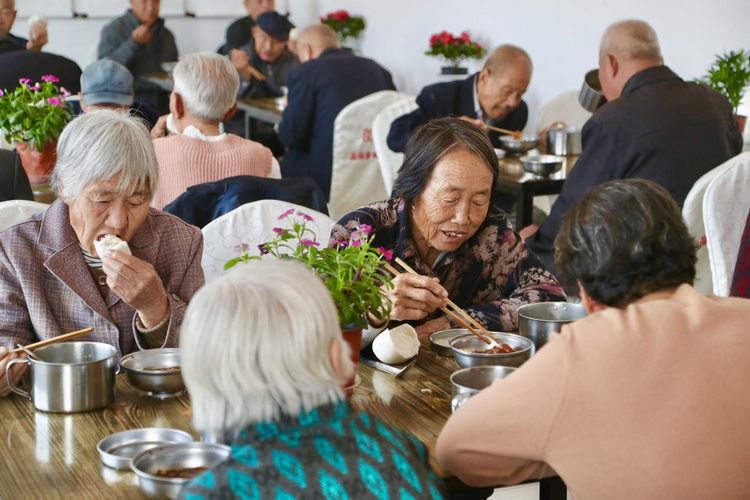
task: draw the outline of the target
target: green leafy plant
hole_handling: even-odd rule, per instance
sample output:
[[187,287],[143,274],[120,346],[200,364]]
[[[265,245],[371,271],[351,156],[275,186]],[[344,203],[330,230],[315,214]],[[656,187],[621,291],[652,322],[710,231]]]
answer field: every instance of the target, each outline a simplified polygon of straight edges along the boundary
[[386,291],[392,287],[390,274],[382,268],[383,259],[392,260],[392,252],[382,248],[376,248],[372,246],[371,226],[361,225],[353,232],[350,241],[340,241],[335,247],[327,248],[318,242],[315,234],[306,224],[314,219],[303,212],[290,209],[279,216],[278,220],[287,222],[288,228],[277,227],[273,229],[275,236],[268,242],[258,245],[262,256],[252,256],[248,254],[249,246],[245,243],[234,248],[241,255],[225,264],[224,269],[229,269],[239,263],[266,257],[297,260],[307,265],[325,284],[338,310],[339,321],[341,325],[363,325],[366,313],[370,313],[380,321],[389,317],[391,305]]
[[739,52],[731,51],[727,54],[716,56],[716,60],[713,65],[709,68],[708,73],[700,82],[711,87],[726,96],[732,106],[735,116],[744,95],[745,90],[750,84],[750,51],[740,50]]
[[462,32],[458,38],[449,33],[445,31],[434,35],[430,39],[430,49],[424,54],[436,57],[442,57],[448,61],[452,66],[457,67],[462,60],[467,59],[479,59],[484,56],[486,50],[478,44],[473,42],[468,32]]
[[364,19],[358,16],[352,16],[345,10],[339,10],[320,18],[321,23],[329,26],[335,30],[338,36],[340,44],[348,38],[357,38],[366,27]]
[[6,141],[19,143],[28,142],[31,149],[43,150],[44,144],[57,141],[64,127],[67,117],[73,112],[66,100],[70,93],[56,85],[60,81],[53,75],[44,75],[41,82],[31,86],[31,80],[24,78],[19,80],[20,85],[12,92],[0,90],[0,133],[5,137]]

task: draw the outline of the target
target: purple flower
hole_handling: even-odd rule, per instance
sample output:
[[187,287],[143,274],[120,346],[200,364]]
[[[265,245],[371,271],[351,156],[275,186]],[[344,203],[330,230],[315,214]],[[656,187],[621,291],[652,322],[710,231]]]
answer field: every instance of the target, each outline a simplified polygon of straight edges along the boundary
[[261,255],[265,255],[269,253],[269,251],[265,248],[265,244],[259,244],[258,246],[259,252],[260,250]]
[[33,86],[28,88],[31,90],[36,92],[37,91],[41,90],[41,87],[38,83]]
[[297,215],[303,217],[305,221],[312,222],[313,220],[313,218],[309,215],[303,212],[299,211],[297,211]]
[[300,240],[300,244],[304,245],[305,246],[313,246],[318,247],[321,245],[317,242],[306,238],[304,238]]
[[48,99],[48,103],[51,105],[55,106],[59,106],[64,107],[65,105],[59,98],[55,97],[52,97]]
[[361,246],[362,242],[359,240],[350,240],[349,245],[350,246]]
[[282,220],[295,212],[295,209],[290,209],[280,215],[277,220]]
[[2,89],[0,89],[0,97],[4,96],[4,93]]
[[281,236],[288,234],[289,231],[285,229],[280,228],[276,227],[278,228],[273,228],[273,232]]
[[234,247],[234,251],[239,254],[240,254],[244,253],[248,251],[250,247],[248,243],[244,243],[237,245]]
[[336,246],[340,247],[344,247],[348,246],[349,242],[350,241],[344,240],[336,240],[335,243]]
[[385,247],[379,247],[378,250],[381,253],[385,259],[389,261],[393,259],[393,252],[384,248]]
[[50,75],[45,75],[40,78],[45,82],[59,83],[60,80],[56,77],[54,75],[48,74]]
[[20,80],[19,78],[19,83],[26,85],[27,85],[31,83],[31,80],[27,78],[21,78]]

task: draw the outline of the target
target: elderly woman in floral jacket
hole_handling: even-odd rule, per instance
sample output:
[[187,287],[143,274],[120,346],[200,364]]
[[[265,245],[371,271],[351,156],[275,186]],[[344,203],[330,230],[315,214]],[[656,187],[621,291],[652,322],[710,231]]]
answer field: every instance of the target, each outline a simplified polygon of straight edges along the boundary
[[[362,227],[374,235],[373,244],[402,259],[418,272],[419,276],[404,273],[393,279],[394,287],[389,293],[393,306],[390,320],[414,323],[420,336],[457,326],[436,310],[450,299],[492,331],[514,331],[518,329],[517,308],[527,303],[565,300],[566,296],[559,282],[524,244],[509,223],[507,215],[493,206],[492,200],[498,172],[497,157],[487,136],[475,126],[454,117],[430,121],[413,134],[406,148],[404,161],[394,186],[394,198],[363,207],[345,216],[332,230],[331,245],[362,237]],[[368,318],[374,327],[383,326]]]
[[[79,116],[66,127],[58,142],[57,161],[52,181],[59,197],[47,210],[0,232],[0,396],[8,394],[5,365],[17,356],[8,352],[18,344],[27,344],[91,326],[95,331],[82,339],[112,344],[121,356],[138,349],[177,346],[179,329],[187,302],[205,281],[201,266],[202,236],[200,231],[171,215],[149,208],[149,203],[157,188],[158,168],[149,132],[142,121],[125,113],[105,110]],[[98,255],[94,242],[108,233],[127,241],[132,255],[111,250],[105,255]],[[20,364],[11,368],[11,378],[18,379],[27,365]]]

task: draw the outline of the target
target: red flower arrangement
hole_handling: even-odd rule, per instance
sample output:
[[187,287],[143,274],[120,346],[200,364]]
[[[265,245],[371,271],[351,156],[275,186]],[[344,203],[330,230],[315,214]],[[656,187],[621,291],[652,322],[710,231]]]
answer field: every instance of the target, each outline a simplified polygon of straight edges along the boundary
[[340,10],[328,14],[320,18],[321,23],[329,26],[336,31],[340,43],[349,38],[357,38],[361,31],[365,30],[365,23],[363,18],[358,16],[352,16],[345,10]]
[[475,42],[473,42],[468,32],[464,31],[457,37],[447,31],[443,31],[430,37],[430,49],[424,54],[436,57],[442,57],[451,63],[452,67],[457,67],[462,60],[467,59],[479,59],[484,56],[486,50]]

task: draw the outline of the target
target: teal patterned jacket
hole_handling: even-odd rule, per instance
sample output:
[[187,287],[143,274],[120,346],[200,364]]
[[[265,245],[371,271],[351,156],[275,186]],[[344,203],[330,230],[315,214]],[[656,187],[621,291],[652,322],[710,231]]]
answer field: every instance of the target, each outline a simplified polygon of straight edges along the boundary
[[300,500],[324,499],[349,500],[371,499],[376,500],[443,499],[443,483],[430,468],[428,452],[424,444],[412,435],[392,427],[365,413],[354,413],[344,402],[319,408],[295,418],[285,417],[279,422],[258,424],[243,430],[232,446],[232,458],[199,476],[186,486],[180,497],[185,500],[243,499]]

